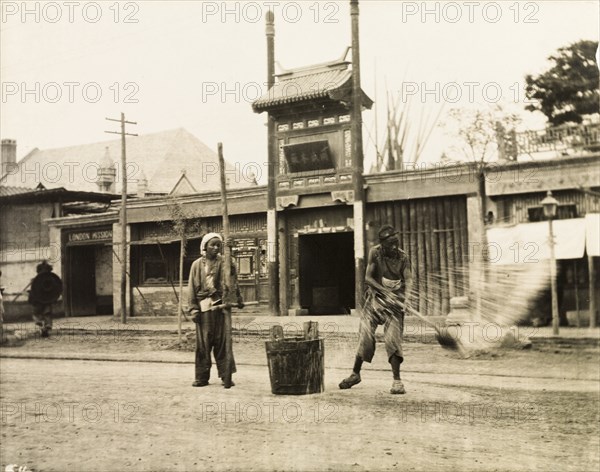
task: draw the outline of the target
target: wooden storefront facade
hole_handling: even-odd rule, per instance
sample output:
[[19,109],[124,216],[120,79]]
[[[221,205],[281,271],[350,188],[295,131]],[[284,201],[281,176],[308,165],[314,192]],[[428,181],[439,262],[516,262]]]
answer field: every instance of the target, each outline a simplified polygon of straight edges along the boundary
[[376,226],[384,222],[391,224],[399,231],[400,245],[409,256],[414,267],[415,281],[415,292],[413,306],[425,315],[446,315],[449,311],[449,298],[468,295],[468,233],[466,196],[454,196],[377,203],[367,206],[367,219]]
[[[487,210],[494,211],[494,222],[485,226],[482,216],[482,199],[477,192],[478,184],[465,164],[440,173],[436,170],[395,171],[365,176],[367,198],[365,216],[365,258],[376,241],[376,232],[382,224],[392,224],[399,232],[401,246],[409,255],[416,271],[414,307],[427,316],[446,316],[450,310],[450,298],[466,296],[473,300],[476,294],[470,280],[474,280],[481,265],[473,248],[483,241],[486,228],[501,225],[502,208],[515,208],[513,214],[532,222],[544,192],[523,185],[513,192],[487,184]],[[278,208],[277,251],[280,302],[278,314],[349,314],[355,308],[354,247],[357,230],[351,206],[331,190],[294,196],[294,204]],[[220,195],[215,192],[187,196],[132,199],[128,204],[130,253],[128,286],[129,316],[175,315],[177,310],[178,273],[180,244],[170,227],[169,205],[180,205],[192,220],[200,221],[199,230],[189,235],[183,275],[199,255],[200,237],[208,231],[221,232]],[[267,237],[266,186],[231,191],[229,197],[234,256],[244,299],[261,303],[260,313],[268,312],[270,284],[268,262],[271,250]],[[119,274],[120,268],[119,252],[120,230],[117,211],[108,214],[57,219],[50,222],[51,242],[61,245],[63,278],[69,294],[81,276],[71,262],[82,259],[77,251],[86,253],[94,264],[101,246],[112,253],[112,305],[117,311],[120,294]],[[560,262],[560,284],[564,286],[565,310],[588,309],[587,287],[590,260],[597,267],[596,258]],[[576,217],[598,213],[600,187],[593,185],[586,190],[563,187],[549,180],[568,218],[575,203]],[[580,174],[600,180],[594,169],[600,158],[588,159]],[[539,175],[543,187],[546,171],[553,176],[559,161],[546,163]],[[97,314],[99,304],[106,305],[106,286],[94,294]],[[66,307],[69,315],[82,314],[81,308],[72,309],[70,300]],[[94,268],[94,278],[100,269]]]
[[[546,196],[547,190],[552,190],[553,197],[558,201],[556,220],[566,223],[565,227],[578,228],[576,235],[582,237],[581,254],[559,254],[557,258],[557,292],[559,317],[562,325],[568,324],[579,326],[597,325],[600,299],[600,261],[598,255],[598,220],[594,220],[600,213],[600,159],[597,154],[546,161],[508,164],[490,171],[486,188],[489,201],[489,208],[493,213],[492,227],[507,228],[545,221],[541,202]],[[533,311],[548,316],[551,304],[550,288],[548,287],[537,297]],[[532,235],[529,242],[532,254],[545,244],[547,238],[544,224],[544,235]],[[595,238],[583,222],[584,218],[587,225],[596,226]],[[591,316],[591,311],[595,311],[595,316]]]
[[[132,309],[134,314],[152,314],[157,311],[172,310],[177,304],[179,280],[179,264],[181,245],[180,239],[173,233],[170,221],[140,223],[132,226],[131,256],[131,277],[134,288]],[[231,236],[233,240],[232,255],[238,271],[238,278],[241,292],[245,301],[257,301],[265,303],[268,301],[268,274],[266,266],[266,214],[250,214],[248,215],[231,215]],[[209,232],[222,232],[222,222],[219,217],[197,218],[198,225],[193,233],[187,235],[187,241],[183,267],[183,279],[186,288],[192,263],[200,256],[200,246],[201,236]]]

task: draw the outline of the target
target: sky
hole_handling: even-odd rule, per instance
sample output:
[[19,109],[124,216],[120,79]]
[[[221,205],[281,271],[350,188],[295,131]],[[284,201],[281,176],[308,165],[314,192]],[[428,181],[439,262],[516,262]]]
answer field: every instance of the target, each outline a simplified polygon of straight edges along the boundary
[[[1,138],[16,139],[18,159],[34,148],[46,149],[115,139],[104,131],[118,129],[118,123],[106,121],[106,117],[118,118],[123,111],[127,119],[138,123],[127,128],[129,132],[143,134],[184,127],[213,149],[222,141],[226,160],[243,165],[254,162],[265,167],[258,181],[266,183],[266,115],[253,113],[250,103],[266,90],[266,65],[265,14],[270,8],[275,12],[276,59],[283,70],[340,58],[351,43],[349,2],[317,1],[230,2],[210,1],[151,1],[103,2],[2,2],[0,78],[2,83]],[[421,159],[433,163],[452,146],[452,139],[442,127],[430,125],[438,114],[442,122],[451,108],[481,108],[498,103],[523,116],[522,128],[543,128],[546,119],[539,113],[525,112],[524,78],[527,73],[536,74],[548,69],[547,57],[558,48],[582,39],[598,40],[600,9],[598,1],[401,2],[360,0],[360,34],[362,87],[378,106],[362,115],[366,170],[375,157],[375,141],[382,146],[387,94],[391,94],[407,111],[413,137],[432,129]]]

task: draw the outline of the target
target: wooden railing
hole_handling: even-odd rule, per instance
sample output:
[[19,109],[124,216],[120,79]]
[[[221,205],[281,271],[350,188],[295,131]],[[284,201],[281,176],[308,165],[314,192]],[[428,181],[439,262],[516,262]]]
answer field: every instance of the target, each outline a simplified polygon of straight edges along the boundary
[[593,152],[600,151],[600,122],[595,123],[583,124],[571,124],[548,128],[541,130],[516,133],[519,154],[529,154],[552,151],[568,154],[578,154],[586,152]]

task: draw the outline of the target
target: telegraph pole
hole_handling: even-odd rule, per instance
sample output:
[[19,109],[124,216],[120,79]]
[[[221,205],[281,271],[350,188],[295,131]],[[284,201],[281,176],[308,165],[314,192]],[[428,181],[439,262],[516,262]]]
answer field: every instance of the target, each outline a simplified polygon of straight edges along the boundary
[[121,122],[121,132],[109,131],[104,131],[107,133],[121,135],[121,185],[122,183],[120,220],[121,232],[121,282],[120,299],[121,321],[124,325],[127,321],[126,298],[127,276],[127,270],[126,265],[128,260],[127,251],[127,233],[126,229],[127,225],[126,207],[127,201],[127,193],[126,136],[137,136],[139,135],[125,132],[125,124],[137,125],[137,122],[126,121],[124,113],[121,113],[121,119],[105,118],[109,121]]
[[354,194],[353,213],[354,222],[355,282],[355,304],[357,310],[361,308],[364,283],[365,270],[364,255],[365,249],[364,226],[365,194],[363,183],[363,159],[362,136],[362,96],[360,70],[359,25],[359,0],[350,0],[352,51],[352,95],[351,128]]

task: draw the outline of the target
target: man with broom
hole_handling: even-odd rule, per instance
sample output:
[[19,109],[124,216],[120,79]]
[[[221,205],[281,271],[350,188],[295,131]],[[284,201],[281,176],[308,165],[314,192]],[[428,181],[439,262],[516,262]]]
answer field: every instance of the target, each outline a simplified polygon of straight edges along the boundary
[[371,363],[375,350],[375,333],[378,325],[384,325],[384,342],[388,360],[391,365],[393,376],[393,383],[390,390],[390,394],[405,394],[405,389],[400,377],[400,365],[403,361],[402,338],[404,324],[405,306],[408,297],[411,293],[413,277],[411,264],[407,254],[399,248],[398,234],[391,225],[383,225],[378,234],[380,244],[373,247],[369,254],[366,271],[365,280],[367,287],[359,331],[359,343],[352,374],[338,385],[340,389],[348,389],[361,382],[360,372],[363,361]]
[[[224,301],[224,282],[225,278],[224,259],[221,255],[223,239],[218,233],[209,233],[201,239],[201,257],[192,264],[189,277],[188,302],[189,311],[196,325],[195,381],[191,384],[195,387],[202,387],[209,384],[211,365],[211,353],[213,350],[219,376],[225,388],[235,386],[230,375],[236,371],[231,344],[231,332],[226,332],[232,328],[226,325],[226,321],[223,311],[229,307]],[[244,304],[238,287],[235,266],[231,263],[230,272],[231,276],[230,281],[232,289],[237,296],[237,308],[243,308]]]

